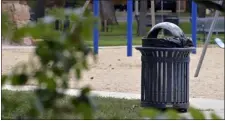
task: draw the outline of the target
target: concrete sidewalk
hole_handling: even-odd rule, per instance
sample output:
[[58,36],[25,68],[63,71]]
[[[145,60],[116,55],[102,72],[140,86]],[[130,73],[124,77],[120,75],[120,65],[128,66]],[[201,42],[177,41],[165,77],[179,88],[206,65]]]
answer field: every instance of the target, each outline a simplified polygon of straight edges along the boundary
[[[206,114],[207,118],[211,117],[210,116],[210,112],[214,111],[215,113],[223,119],[224,119],[224,100],[205,99],[202,98],[191,98],[190,100],[190,104],[191,106],[196,108],[202,110],[202,112]],[[117,98],[130,99],[140,99],[140,94],[125,93],[115,92],[96,91],[95,91],[91,91],[90,95],[92,96],[109,97]],[[6,85],[2,87],[3,90],[20,91],[31,91],[37,88],[36,86],[16,86]],[[76,96],[79,94],[79,90],[75,89],[69,89],[64,92],[63,93],[67,95]],[[187,113],[185,113],[181,115],[185,115],[189,117],[188,115],[190,114]],[[60,89],[57,90],[60,91]]]

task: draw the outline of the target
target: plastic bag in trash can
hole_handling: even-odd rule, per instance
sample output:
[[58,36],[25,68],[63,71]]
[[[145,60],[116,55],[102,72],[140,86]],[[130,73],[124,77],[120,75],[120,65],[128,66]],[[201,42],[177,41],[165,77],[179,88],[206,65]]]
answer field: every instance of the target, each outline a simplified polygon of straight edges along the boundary
[[173,48],[184,48],[193,47],[193,43],[191,39],[186,37],[173,37],[169,38],[155,39],[150,38],[152,39],[144,39],[143,37],[143,47],[158,47]]
[[[192,41],[191,38],[185,37],[185,36],[182,30],[176,25],[172,23],[168,22],[163,22],[154,26],[149,32],[147,38],[143,38],[143,46],[160,47],[175,48],[185,48],[192,47],[194,46]],[[157,38],[158,34],[162,29],[168,30],[173,36],[174,37],[162,38]]]

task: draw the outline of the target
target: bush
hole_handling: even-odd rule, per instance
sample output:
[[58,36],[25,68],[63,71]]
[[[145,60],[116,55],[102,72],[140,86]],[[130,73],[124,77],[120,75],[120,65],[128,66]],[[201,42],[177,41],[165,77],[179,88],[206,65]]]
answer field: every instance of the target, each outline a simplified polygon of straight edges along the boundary
[[[56,88],[61,88],[63,92],[63,90],[69,88],[68,82],[71,71],[75,76],[77,80],[80,80],[82,71],[88,69],[87,57],[92,54],[95,60],[95,56],[92,52],[84,43],[83,39],[89,39],[92,31],[92,27],[94,20],[92,16],[86,12],[85,14],[81,14],[81,16],[72,12],[68,13],[59,9],[53,9],[51,13],[58,12],[57,16],[53,16],[49,15],[35,23],[31,23],[26,26],[19,28],[12,32],[12,36],[10,40],[19,40],[26,36],[30,36],[33,38],[40,38],[44,40],[44,41],[37,42],[35,53],[39,60],[30,59],[28,63],[24,63],[16,66],[10,75],[2,75],[2,84],[3,86],[6,82],[13,85],[25,85],[29,81],[34,79],[37,83],[40,89],[35,90],[36,99],[34,103],[35,105],[27,112],[26,119],[31,119],[35,116],[35,117],[39,117],[36,115],[44,115],[47,109],[51,108],[55,113],[59,113],[61,108],[66,108],[55,105],[55,100],[62,98],[66,96],[56,91]],[[74,113],[77,112],[82,114],[84,119],[88,119],[92,118],[92,109],[91,101],[87,95],[90,90],[88,87],[84,87],[81,92],[81,94],[79,97],[75,97],[68,101],[73,101],[73,106]],[[65,32],[58,31],[54,29],[54,23],[56,19],[63,19],[66,14],[69,16],[72,21],[70,28]],[[8,105],[3,105],[7,103],[3,99],[2,104],[6,110]],[[36,67],[37,62],[40,66]],[[8,29],[7,27],[4,28]],[[19,42],[21,41],[14,41]]]

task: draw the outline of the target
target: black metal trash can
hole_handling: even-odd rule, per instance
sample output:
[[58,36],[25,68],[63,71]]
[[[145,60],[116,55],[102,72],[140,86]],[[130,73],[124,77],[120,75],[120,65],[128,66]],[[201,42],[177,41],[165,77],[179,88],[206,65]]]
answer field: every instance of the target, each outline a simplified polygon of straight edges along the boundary
[[[186,112],[189,106],[189,63],[190,59],[189,54],[194,48],[190,47],[186,48],[179,48],[151,47],[149,43],[152,40],[156,41],[161,39],[157,39],[157,35],[161,29],[166,29],[170,31],[175,37],[184,36],[183,32],[177,25],[171,24],[168,26],[160,26],[159,24],[155,25],[152,29],[149,33],[147,37],[142,39],[142,47],[136,47],[136,49],[140,51],[142,55],[141,58],[142,62],[141,79],[141,107],[152,107],[161,109],[172,108],[178,109],[178,110]],[[177,27],[181,30],[172,30],[177,28]],[[167,23],[166,21],[162,23]]]

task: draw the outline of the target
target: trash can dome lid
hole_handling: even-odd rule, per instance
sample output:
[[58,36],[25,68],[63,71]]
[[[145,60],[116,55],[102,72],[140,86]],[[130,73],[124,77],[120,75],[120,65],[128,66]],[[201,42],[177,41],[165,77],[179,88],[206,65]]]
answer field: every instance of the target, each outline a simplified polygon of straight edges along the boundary
[[160,30],[164,29],[169,31],[174,37],[184,37],[184,34],[182,30],[176,25],[172,23],[168,22],[162,22],[160,23],[159,23],[152,27],[151,29],[148,33],[147,38],[157,38],[158,32],[159,34]]

